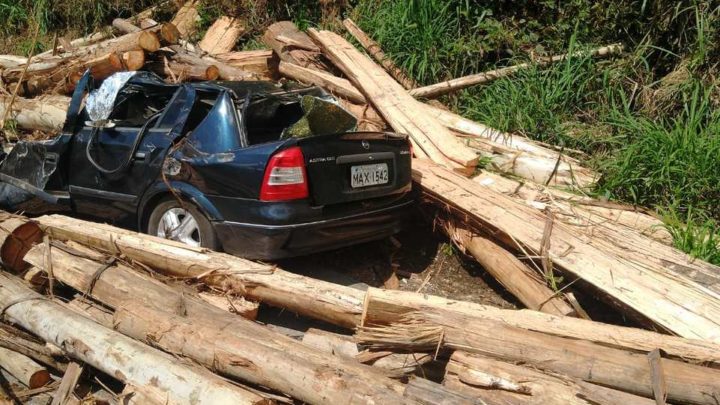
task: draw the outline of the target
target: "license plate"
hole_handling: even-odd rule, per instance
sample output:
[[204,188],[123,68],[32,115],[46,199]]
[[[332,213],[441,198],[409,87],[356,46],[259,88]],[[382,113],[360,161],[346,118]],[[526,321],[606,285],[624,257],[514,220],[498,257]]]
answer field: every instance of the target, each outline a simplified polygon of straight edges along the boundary
[[387,163],[380,163],[378,164],[374,164],[355,166],[351,166],[351,188],[359,188],[389,183],[388,168]]

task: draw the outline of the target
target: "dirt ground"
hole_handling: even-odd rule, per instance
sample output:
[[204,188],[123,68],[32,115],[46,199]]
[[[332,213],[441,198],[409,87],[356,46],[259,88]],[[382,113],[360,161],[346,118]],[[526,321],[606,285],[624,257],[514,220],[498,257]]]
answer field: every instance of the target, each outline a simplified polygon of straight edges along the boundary
[[[323,253],[303,257],[284,260],[278,264],[286,270],[347,285],[352,285],[362,289],[365,285],[426,293],[443,297],[491,305],[506,308],[517,308],[514,299],[481,268],[452,247],[448,239],[439,233],[434,231],[431,224],[418,215],[412,222],[409,228],[396,235],[392,240],[382,240]],[[393,277],[393,269],[397,277]]]

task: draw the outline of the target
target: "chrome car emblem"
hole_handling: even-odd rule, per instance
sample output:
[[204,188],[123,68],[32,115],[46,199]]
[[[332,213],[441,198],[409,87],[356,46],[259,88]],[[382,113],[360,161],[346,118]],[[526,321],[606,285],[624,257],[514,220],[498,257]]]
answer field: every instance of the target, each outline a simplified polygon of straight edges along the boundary
[[362,145],[364,149],[369,150],[370,146],[369,142],[365,140],[363,140],[361,144]]

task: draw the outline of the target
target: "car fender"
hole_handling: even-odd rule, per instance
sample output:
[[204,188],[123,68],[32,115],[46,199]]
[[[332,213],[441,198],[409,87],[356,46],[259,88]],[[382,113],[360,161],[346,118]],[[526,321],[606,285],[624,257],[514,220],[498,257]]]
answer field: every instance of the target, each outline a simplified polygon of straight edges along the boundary
[[144,229],[144,225],[145,217],[149,215],[154,206],[149,206],[151,202],[154,202],[159,195],[174,194],[195,204],[200,210],[211,221],[219,221],[223,220],[222,216],[218,210],[203,193],[195,187],[187,183],[178,181],[171,181],[165,182],[161,181],[157,181],[150,186],[143,195],[138,208],[138,229]]

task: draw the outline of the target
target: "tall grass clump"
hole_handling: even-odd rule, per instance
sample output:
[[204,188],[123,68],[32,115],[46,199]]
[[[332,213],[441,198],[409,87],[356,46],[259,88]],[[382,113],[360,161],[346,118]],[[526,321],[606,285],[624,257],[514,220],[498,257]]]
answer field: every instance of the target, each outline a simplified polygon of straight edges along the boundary
[[628,107],[615,109],[608,117],[608,123],[626,140],[621,148],[602,165],[604,175],[599,190],[612,198],[647,206],[671,207],[683,218],[692,211],[701,218],[711,218],[720,219],[720,206],[717,202],[720,196],[720,111],[715,104],[714,97],[716,89],[694,80],[688,90],[678,95],[682,102],[682,108],[674,116],[669,115],[652,119],[632,112]]

